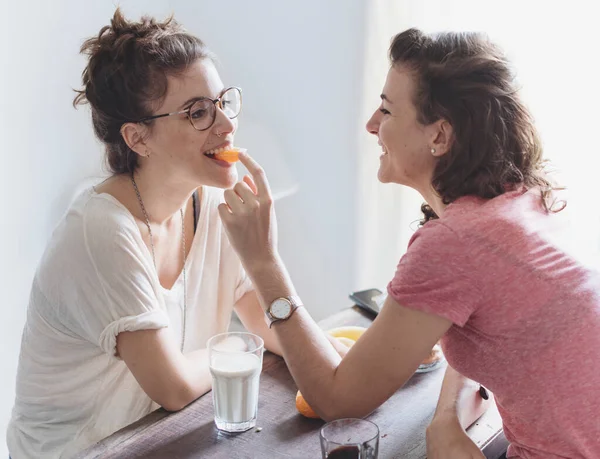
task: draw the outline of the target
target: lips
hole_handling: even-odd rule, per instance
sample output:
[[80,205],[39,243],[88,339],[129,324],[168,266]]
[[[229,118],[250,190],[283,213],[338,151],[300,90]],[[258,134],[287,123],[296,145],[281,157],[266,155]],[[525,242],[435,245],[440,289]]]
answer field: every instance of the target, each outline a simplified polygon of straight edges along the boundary
[[215,159],[214,156],[219,152],[225,151],[231,148],[232,146],[231,142],[227,142],[225,143],[220,145],[213,149],[208,150],[203,153],[206,156],[210,158]]

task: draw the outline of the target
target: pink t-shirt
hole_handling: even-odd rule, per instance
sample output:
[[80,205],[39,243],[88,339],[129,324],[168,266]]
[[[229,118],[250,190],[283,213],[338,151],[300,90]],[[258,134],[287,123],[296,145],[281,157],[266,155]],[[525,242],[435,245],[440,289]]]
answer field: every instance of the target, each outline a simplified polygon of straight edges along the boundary
[[543,210],[538,190],[506,192],[490,201],[474,197],[464,197],[449,205],[440,219],[428,222],[414,234],[388,288],[389,293],[400,305],[448,318],[453,324],[442,340],[442,347],[449,363],[464,375],[479,382],[494,392],[506,435],[511,444],[507,457],[555,459],[560,458],[600,459],[600,273],[586,266],[559,242],[563,228],[561,214],[548,214]]

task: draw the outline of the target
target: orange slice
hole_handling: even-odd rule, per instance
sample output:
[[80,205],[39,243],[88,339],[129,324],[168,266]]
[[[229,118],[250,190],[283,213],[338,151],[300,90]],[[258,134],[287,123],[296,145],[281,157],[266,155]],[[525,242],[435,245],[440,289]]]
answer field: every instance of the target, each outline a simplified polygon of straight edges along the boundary
[[239,161],[239,153],[245,150],[235,147],[230,148],[224,151],[221,151],[215,154],[215,159],[222,160],[227,162],[232,163]]
[[300,391],[298,391],[296,397],[296,407],[299,413],[304,416],[308,418],[318,419],[320,418],[308,404],[302,395]]

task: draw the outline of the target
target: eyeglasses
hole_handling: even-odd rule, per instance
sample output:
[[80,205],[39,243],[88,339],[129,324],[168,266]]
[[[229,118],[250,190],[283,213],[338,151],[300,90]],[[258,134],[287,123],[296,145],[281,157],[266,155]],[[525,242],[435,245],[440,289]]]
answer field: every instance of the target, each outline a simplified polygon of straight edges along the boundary
[[233,119],[237,117],[241,111],[242,101],[242,90],[238,87],[231,87],[224,90],[219,98],[213,99],[203,97],[196,100],[186,109],[181,111],[145,117],[136,121],[138,123],[175,115],[186,114],[192,126],[199,131],[204,131],[210,128],[214,123],[217,111],[216,108],[218,106],[228,118]]

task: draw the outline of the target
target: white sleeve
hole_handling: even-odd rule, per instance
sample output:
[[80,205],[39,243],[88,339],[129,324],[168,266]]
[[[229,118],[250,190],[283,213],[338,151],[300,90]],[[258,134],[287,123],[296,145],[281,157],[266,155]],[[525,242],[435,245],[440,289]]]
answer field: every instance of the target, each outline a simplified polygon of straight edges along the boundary
[[117,204],[100,198],[89,202],[83,219],[84,244],[95,274],[93,278],[97,284],[85,305],[86,311],[81,315],[83,328],[89,340],[95,342],[109,355],[116,356],[116,337],[120,332],[163,328],[169,326],[169,319],[158,290],[158,282],[153,265],[135,222],[120,208],[116,213]]
[[234,304],[236,303],[247,293],[255,290],[255,289],[249,277],[240,262],[240,271],[237,285],[236,286],[234,297]]

